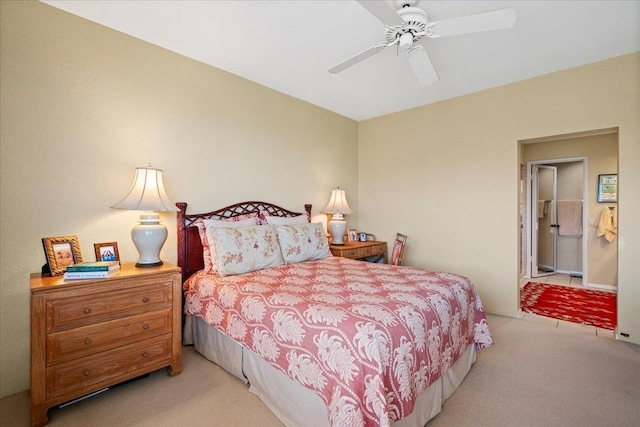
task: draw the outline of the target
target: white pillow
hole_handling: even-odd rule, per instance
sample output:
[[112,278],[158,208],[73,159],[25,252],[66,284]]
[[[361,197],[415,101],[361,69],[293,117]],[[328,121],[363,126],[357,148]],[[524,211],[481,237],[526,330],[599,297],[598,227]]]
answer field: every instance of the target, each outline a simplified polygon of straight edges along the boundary
[[237,228],[212,228],[208,231],[208,235],[211,239],[217,255],[217,267],[218,273],[221,277],[246,273],[284,264],[277,236],[275,226],[269,225]]
[[203,256],[205,259],[205,271],[209,274],[215,274],[217,271],[217,259],[215,247],[212,239],[209,235],[209,230],[220,228],[236,228],[241,227],[254,226],[258,224],[258,220],[257,215],[239,220],[230,219],[224,220],[205,219],[201,221],[204,228],[204,239],[201,239],[203,244]]
[[267,215],[265,216],[267,224],[278,225],[293,225],[308,224],[309,222],[306,214],[302,214],[297,216],[291,217],[287,217],[271,216]]
[[329,247],[327,238],[322,223],[309,223],[300,225],[281,225],[276,227],[279,243],[285,263],[289,264],[303,261],[323,259],[332,256]]

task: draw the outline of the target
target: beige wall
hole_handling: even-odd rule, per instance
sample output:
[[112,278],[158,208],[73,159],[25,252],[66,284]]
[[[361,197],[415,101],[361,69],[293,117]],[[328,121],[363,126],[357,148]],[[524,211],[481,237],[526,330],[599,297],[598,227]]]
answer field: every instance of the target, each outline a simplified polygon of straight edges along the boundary
[[[587,189],[585,207],[587,211],[588,220],[597,224],[603,208],[616,205],[597,203],[597,190],[598,174],[618,173],[618,133],[608,133],[603,135],[586,136],[547,142],[523,144],[523,148],[525,161],[530,161],[579,157],[585,157],[587,168]],[[587,279],[589,283],[601,285],[616,286],[618,269],[617,257],[618,239],[610,243],[603,238],[597,238],[597,227],[590,225],[587,229]],[[565,238],[565,243],[571,243],[571,238]]]
[[618,282],[618,331],[630,335],[624,339],[640,344],[640,220],[640,53],[635,53],[378,118],[360,122],[359,191],[360,227],[375,233],[379,238],[390,240],[398,230],[409,236],[404,258],[407,264],[462,273],[474,280],[488,312],[516,317],[518,310],[518,240],[519,141],[600,129],[619,128],[619,187]]
[[[326,220],[319,212],[327,202],[332,189],[340,184],[357,214],[349,216],[349,223],[356,226],[358,209],[357,178],[357,123],[343,117],[40,3],[1,1],[1,9],[1,268],[0,397],[29,388],[29,272],[38,271],[45,261],[41,237],[77,234],[84,258],[93,259],[93,242],[117,241],[123,261],[137,259],[129,234],[139,214],[108,208],[123,197],[133,181],[134,167],[149,164],[164,169],[165,184],[172,201],[187,201],[191,212],[207,210],[244,200],[266,199],[287,208],[303,210],[303,203],[312,203],[315,220]],[[161,255],[164,260],[176,262],[175,214],[162,214],[170,234]]]

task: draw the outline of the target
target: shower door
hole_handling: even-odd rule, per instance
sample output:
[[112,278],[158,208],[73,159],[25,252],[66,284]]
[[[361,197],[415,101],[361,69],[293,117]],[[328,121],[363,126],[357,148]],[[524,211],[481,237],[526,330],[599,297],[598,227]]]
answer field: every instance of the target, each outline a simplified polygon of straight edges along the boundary
[[555,274],[557,256],[556,252],[557,234],[556,208],[557,190],[557,170],[556,166],[538,165],[532,165],[532,262],[531,277],[537,277]]

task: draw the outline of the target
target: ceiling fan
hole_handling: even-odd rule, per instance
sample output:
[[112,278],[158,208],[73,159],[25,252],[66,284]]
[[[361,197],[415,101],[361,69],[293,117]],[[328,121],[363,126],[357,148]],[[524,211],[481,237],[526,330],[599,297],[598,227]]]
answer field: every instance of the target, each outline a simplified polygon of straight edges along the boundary
[[420,43],[424,37],[435,38],[502,29],[514,27],[516,19],[516,12],[510,8],[501,9],[472,15],[429,22],[427,14],[424,9],[415,6],[419,0],[395,0],[396,12],[387,1],[355,0],[385,25],[385,32],[386,42],[379,43],[365,50],[329,69],[329,73],[338,73],[382,51],[388,47],[396,45],[404,49],[411,67],[421,85],[425,87],[436,82],[439,77],[423,47]]

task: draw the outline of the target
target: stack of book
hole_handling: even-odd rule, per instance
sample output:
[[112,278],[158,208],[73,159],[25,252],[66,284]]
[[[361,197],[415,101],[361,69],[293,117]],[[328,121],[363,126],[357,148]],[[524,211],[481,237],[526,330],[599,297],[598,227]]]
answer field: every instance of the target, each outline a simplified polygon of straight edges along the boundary
[[96,262],[88,262],[78,263],[67,267],[64,276],[64,280],[89,279],[106,278],[120,271],[120,261],[98,261]]

